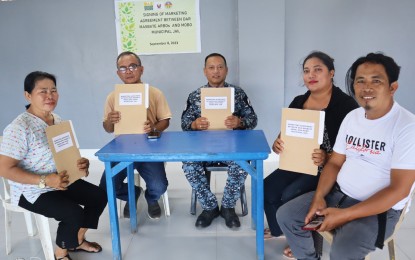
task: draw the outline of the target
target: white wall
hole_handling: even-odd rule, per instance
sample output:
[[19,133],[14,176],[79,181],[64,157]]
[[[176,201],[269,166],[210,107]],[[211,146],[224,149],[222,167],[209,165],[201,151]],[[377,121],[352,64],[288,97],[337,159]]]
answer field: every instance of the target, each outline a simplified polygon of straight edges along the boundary
[[[114,136],[105,132],[102,127],[103,109],[106,96],[120,80],[116,74],[115,60],[117,56],[114,5],[113,0],[75,0],[67,1],[45,0],[16,0],[12,2],[0,2],[0,112],[0,127],[1,131],[19,114],[24,111],[23,80],[28,73],[35,70],[43,70],[56,75],[60,98],[56,112],[64,119],[72,119],[75,127],[81,148],[100,148]],[[229,68],[228,83],[239,84],[238,69],[237,5],[237,0],[200,0],[202,53],[141,56],[144,67],[143,81],[148,82],[162,90],[166,96],[173,114],[169,130],[181,131],[180,119],[188,94],[207,82],[203,74],[204,57],[213,52],[220,52],[227,58]]]
[[280,119],[280,112],[284,102],[285,44],[284,30],[285,28],[285,0],[250,1],[246,0],[241,0],[238,2],[239,10],[239,54],[240,78],[241,86],[245,88],[254,106],[259,118],[257,128],[264,130],[270,146],[279,133]]
[[[143,80],[153,84],[164,91],[173,112],[173,116],[169,130],[180,130],[180,118],[188,93],[207,82],[202,73],[204,56],[212,52],[220,52],[226,56],[230,69],[227,82],[240,85],[247,93],[259,117],[258,129],[263,129],[270,145],[279,131],[281,107],[289,105],[294,96],[306,92],[302,86],[301,61],[307,54],[316,49],[326,52],[335,58],[336,74],[335,80],[337,85],[343,89],[345,72],[355,59],[372,51],[383,51],[394,58],[402,68],[399,89],[396,96],[397,101],[415,113],[415,104],[412,100],[413,92],[411,88],[415,78],[415,51],[413,47],[415,22],[413,14],[415,10],[415,0],[308,0],[263,0],[257,1],[239,0],[200,0],[202,53],[142,56],[145,69]],[[76,128],[81,148],[98,149],[113,137],[102,130],[103,107],[106,96],[112,89],[113,85],[120,82],[115,72],[116,47],[113,0],[64,1],[48,0],[16,0],[12,2],[0,2],[0,131],[24,109],[23,86],[24,77],[33,70],[42,70],[56,74],[61,97],[57,111],[63,118],[72,119]]]
[[305,87],[302,86],[301,69],[300,65],[305,56],[313,50],[320,50],[326,52],[334,58],[336,71],[335,84],[344,89],[345,85],[345,73],[354,61],[359,57],[371,52],[381,51],[390,56],[402,67],[401,74],[399,81],[401,88],[397,91],[396,99],[400,104],[415,112],[415,103],[411,101],[414,92],[412,88],[415,77],[414,73],[415,69],[415,51],[414,47],[415,37],[413,30],[415,26],[415,2],[411,0],[399,0],[395,1],[381,0],[351,0],[347,1],[337,0],[323,0],[313,1],[291,0],[286,2],[285,37],[286,41],[286,61],[285,65],[286,71],[285,83],[286,87],[285,105],[289,104],[293,97],[305,91]]

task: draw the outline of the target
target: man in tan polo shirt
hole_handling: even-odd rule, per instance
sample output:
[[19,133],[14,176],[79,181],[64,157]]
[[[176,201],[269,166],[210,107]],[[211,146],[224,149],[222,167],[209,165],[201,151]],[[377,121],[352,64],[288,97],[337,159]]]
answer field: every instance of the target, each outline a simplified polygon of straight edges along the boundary
[[[145,181],[147,187],[145,193],[145,197],[148,204],[148,216],[152,219],[159,219],[161,215],[161,209],[158,203],[160,196],[165,193],[168,183],[163,162],[135,162],[134,167]],[[149,92],[149,106],[147,110],[147,120],[143,126],[144,132],[157,131],[164,131],[169,125],[169,121],[172,115],[166,99],[160,90],[150,85]],[[122,52],[117,58],[117,73],[120,79],[126,84],[133,84],[142,83],[141,79],[144,69],[138,56],[132,52]],[[110,133],[114,133],[114,124],[118,123],[122,116],[119,111],[114,111],[114,91],[108,95],[105,105],[104,112],[103,126],[106,132]],[[125,169],[114,177],[114,182],[116,197],[127,202],[124,208],[124,217],[129,217],[128,188],[127,183],[123,183],[127,175]],[[101,178],[100,187],[106,189],[105,171]],[[137,186],[135,188],[137,202],[141,192],[141,188]]]

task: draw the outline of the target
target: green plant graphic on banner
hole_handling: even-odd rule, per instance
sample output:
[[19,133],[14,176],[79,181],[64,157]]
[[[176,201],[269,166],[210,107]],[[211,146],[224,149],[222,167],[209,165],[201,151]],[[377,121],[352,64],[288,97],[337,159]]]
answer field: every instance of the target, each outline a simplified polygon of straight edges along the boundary
[[135,5],[131,2],[126,2],[122,3],[119,3],[118,8],[119,16],[121,23],[120,22],[121,43],[123,51],[130,51],[135,52],[137,51],[136,36],[136,32],[135,9]]
[[195,53],[201,51],[200,36],[200,27],[199,0],[173,0],[159,1],[137,0],[115,0],[115,5],[117,48],[118,52],[129,51],[142,55],[148,55],[170,53]]

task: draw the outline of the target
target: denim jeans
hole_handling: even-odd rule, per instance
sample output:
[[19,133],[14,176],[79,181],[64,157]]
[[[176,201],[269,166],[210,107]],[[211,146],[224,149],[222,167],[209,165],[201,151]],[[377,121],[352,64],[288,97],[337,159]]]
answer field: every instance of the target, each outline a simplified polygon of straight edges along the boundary
[[[139,173],[146,183],[145,197],[149,205],[156,202],[161,196],[167,190],[168,182],[166,175],[164,164],[163,162],[134,162],[134,167]],[[114,186],[116,195],[117,198],[128,202],[128,184],[123,182],[127,176],[127,169],[123,169],[120,173],[113,177]],[[105,171],[101,178],[100,187],[106,190],[106,186]],[[139,194],[139,187],[135,186],[136,196]],[[117,164],[118,163],[113,163],[112,167]]]
[[293,199],[303,194],[316,189],[318,183],[319,177],[311,175],[298,173],[279,169],[277,169],[264,179],[264,209],[270,231],[273,236],[280,236],[283,234],[277,222],[276,213],[280,206]]

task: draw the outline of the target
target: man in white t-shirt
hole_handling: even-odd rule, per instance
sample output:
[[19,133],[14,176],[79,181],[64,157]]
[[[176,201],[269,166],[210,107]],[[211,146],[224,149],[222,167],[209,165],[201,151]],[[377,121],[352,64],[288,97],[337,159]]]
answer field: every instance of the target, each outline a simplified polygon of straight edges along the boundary
[[325,217],[318,231],[335,231],[329,259],[362,259],[377,247],[382,248],[385,239],[392,234],[404,206],[408,200],[415,180],[415,116],[396,102],[393,97],[398,88],[398,80],[400,68],[393,59],[380,53],[371,53],[355,61],[349,70],[346,77],[349,92],[357,100],[361,107],[350,112],[345,118],[340,128],[331,158],[322,171],[317,190],[294,199],[281,207],[277,213],[278,222],[286,237],[294,256],[299,259],[319,259],[315,251],[311,232],[301,229],[303,225],[311,221],[317,214]]

